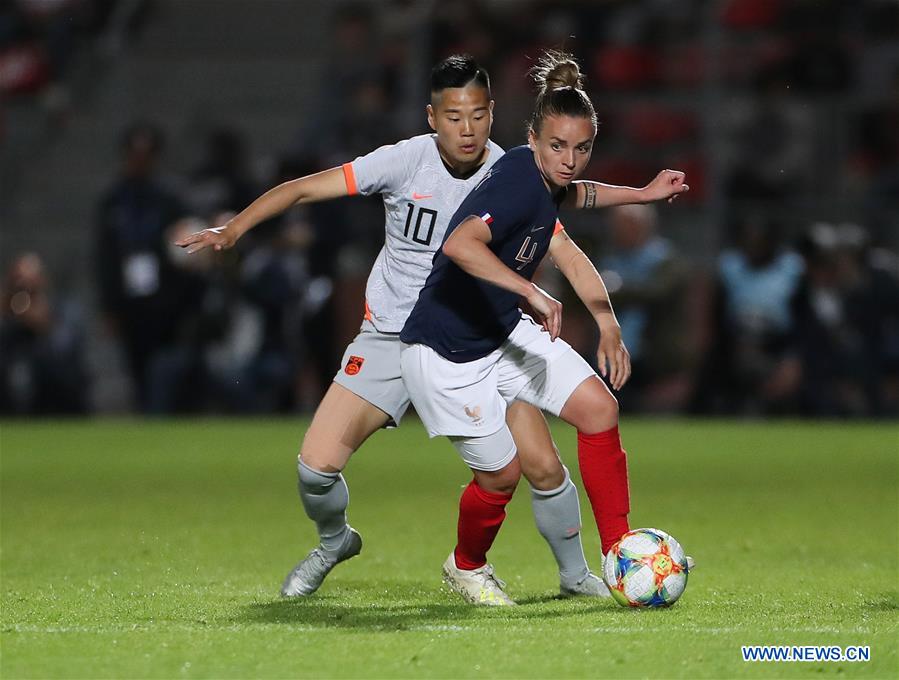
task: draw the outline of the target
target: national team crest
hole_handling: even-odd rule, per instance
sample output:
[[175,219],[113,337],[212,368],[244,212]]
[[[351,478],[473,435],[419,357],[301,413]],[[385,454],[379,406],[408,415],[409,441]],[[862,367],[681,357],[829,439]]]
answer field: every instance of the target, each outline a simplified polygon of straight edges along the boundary
[[347,375],[355,375],[359,373],[362,367],[364,362],[364,358],[362,357],[351,355],[348,360],[344,370]]

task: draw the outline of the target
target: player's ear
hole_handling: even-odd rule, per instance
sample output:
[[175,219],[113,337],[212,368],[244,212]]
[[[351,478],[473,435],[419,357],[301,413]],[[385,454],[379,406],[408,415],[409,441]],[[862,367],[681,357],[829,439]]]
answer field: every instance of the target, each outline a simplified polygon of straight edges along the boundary
[[532,151],[536,151],[536,136],[534,132],[533,128],[529,128],[527,137],[528,139],[528,146]]
[[494,107],[495,102],[491,99],[489,103],[489,111],[491,125],[493,123]]
[[428,123],[431,129],[436,132],[436,121],[434,109],[432,105],[428,104],[426,107],[427,117]]

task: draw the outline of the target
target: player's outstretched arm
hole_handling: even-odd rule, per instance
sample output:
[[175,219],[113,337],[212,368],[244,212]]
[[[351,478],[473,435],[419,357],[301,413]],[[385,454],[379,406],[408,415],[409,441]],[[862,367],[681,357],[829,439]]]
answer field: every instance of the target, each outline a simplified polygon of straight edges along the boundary
[[624,386],[631,374],[631,363],[629,353],[622,339],[620,326],[612,307],[608,291],[601,276],[587,256],[567,234],[564,229],[560,229],[553,237],[550,243],[549,254],[554,263],[570,283],[578,297],[586,307],[598,325],[600,336],[597,358],[599,371],[603,377],[608,377],[611,386],[616,390]]
[[532,282],[521,276],[505,265],[486,245],[492,240],[492,234],[486,222],[475,215],[464,220],[451,234],[442,247],[443,253],[468,274],[489,282],[525,298],[533,309],[541,324],[555,341],[561,330],[562,305]]
[[189,235],[175,242],[179,246],[187,249],[191,254],[209,247],[219,251],[231,248],[241,236],[260,223],[280,214],[296,204],[317,202],[349,195],[344,172],[340,166],[331,169],[285,182],[267,191],[223,226],[206,229]]
[[573,190],[569,190],[564,203],[565,207],[582,209],[603,208],[631,204],[649,203],[664,200],[672,202],[682,193],[689,191],[689,187],[685,182],[685,174],[679,170],[661,170],[649,184],[642,188],[637,188],[613,185],[589,180],[579,180],[572,182]]

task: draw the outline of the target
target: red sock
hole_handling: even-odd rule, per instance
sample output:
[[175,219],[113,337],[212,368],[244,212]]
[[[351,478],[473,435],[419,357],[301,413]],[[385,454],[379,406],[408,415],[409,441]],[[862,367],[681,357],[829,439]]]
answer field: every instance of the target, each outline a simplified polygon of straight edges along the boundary
[[490,548],[506,516],[505,507],[513,495],[487,492],[476,484],[473,479],[461,495],[458,525],[458,542],[454,552],[456,564],[459,569],[468,570],[476,569],[486,564],[486,554]]
[[608,431],[590,435],[578,432],[578,458],[580,470],[585,489],[591,504],[601,541],[603,555],[605,555],[614,543],[629,530],[627,515],[630,511],[626,454],[621,446],[619,430],[616,426]]

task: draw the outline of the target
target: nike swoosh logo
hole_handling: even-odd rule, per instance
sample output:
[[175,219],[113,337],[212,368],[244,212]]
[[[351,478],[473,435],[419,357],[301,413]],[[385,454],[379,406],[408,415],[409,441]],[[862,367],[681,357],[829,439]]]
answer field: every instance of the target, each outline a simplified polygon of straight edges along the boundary
[[423,194],[413,193],[412,196],[413,200],[419,200],[433,197],[433,195],[429,194]]
[[539,227],[536,227],[532,228],[530,233],[533,233],[541,230],[545,228],[542,226]]

